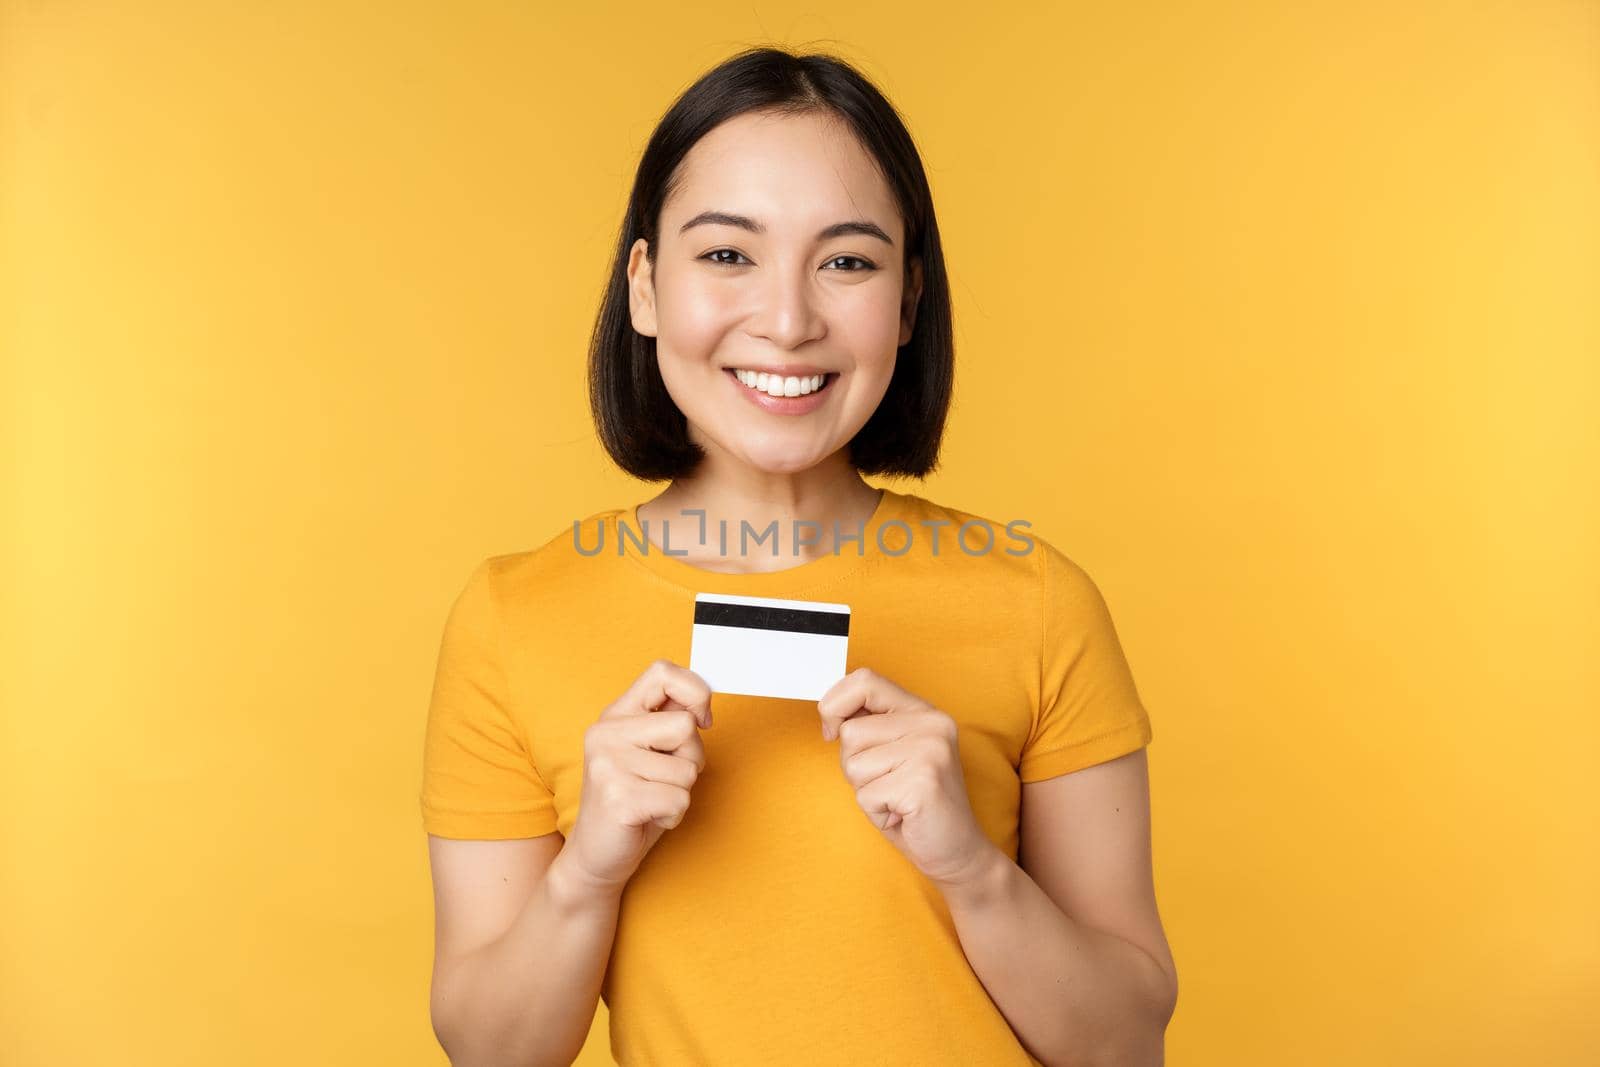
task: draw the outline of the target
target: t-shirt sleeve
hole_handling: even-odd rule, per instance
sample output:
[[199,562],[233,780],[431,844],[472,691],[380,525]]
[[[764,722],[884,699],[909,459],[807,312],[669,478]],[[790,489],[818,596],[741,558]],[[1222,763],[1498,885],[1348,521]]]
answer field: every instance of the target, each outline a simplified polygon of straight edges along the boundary
[[553,794],[537,772],[510,695],[490,559],[479,562],[448,611],[439,650],[425,731],[420,802],[424,830],[436,836],[466,839],[509,839],[542,836],[558,828]]
[[1038,540],[1040,587],[1040,701],[1037,715],[1019,761],[1019,779],[1024,782],[1045,779],[1107,761],[1140,749],[1153,739],[1152,726],[1134,682],[1107,605],[1097,585],[1084,570],[1052,545]]

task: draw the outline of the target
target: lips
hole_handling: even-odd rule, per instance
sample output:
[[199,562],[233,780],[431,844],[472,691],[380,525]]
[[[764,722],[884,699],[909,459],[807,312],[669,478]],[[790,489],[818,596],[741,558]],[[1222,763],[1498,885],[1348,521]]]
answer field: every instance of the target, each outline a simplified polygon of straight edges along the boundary
[[784,376],[768,372],[734,368],[730,371],[737,380],[752,390],[776,397],[795,397],[821,391],[832,377],[826,372],[800,376]]
[[[838,372],[825,372],[821,385],[809,393],[793,395],[771,392],[773,378],[766,379],[767,389],[761,389],[746,383],[752,376],[736,368],[725,368],[725,373],[732,385],[749,401],[767,412],[775,414],[794,415],[804,414],[815,409],[827,401],[835,380],[839,377]],[[739,374],[744,374],[746,381],[740,381]]]

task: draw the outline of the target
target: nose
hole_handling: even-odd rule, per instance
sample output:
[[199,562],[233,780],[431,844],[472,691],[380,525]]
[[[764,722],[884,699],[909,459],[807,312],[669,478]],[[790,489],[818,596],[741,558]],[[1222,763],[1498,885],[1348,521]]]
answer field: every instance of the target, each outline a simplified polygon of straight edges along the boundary
[[825,334],[825,324],[809,267],[803,264],[771,270],[757,295],[758,305],[749,322],[748,331],[753,336],[765,339],[780,349],[794,349]]

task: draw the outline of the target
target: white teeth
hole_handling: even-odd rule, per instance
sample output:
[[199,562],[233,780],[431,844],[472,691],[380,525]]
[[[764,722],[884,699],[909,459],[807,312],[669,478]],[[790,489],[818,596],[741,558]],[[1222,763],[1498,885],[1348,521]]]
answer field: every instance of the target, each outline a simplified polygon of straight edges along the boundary
[[821,388],[828,376],[824,374],[801,377],[792,376],[782,377],[762,372],[754,372],[736,368],[735,374],[740,381],[750,387],[773,396],[792,396],[806,395]]

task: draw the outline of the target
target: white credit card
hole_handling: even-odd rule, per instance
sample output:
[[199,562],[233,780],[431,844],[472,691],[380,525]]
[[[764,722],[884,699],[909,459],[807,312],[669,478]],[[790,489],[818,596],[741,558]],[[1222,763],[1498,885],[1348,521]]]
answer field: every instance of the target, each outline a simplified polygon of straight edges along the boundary
[[844,604],[723,594],[698,593],[695,602],[689,669],[702,677],[713,692],[794,699],[818,700],[845,675],[850,608]]

